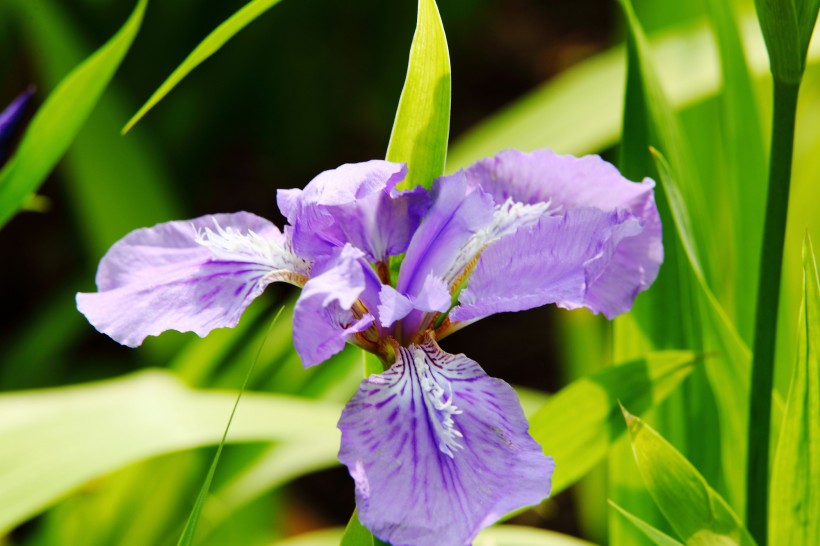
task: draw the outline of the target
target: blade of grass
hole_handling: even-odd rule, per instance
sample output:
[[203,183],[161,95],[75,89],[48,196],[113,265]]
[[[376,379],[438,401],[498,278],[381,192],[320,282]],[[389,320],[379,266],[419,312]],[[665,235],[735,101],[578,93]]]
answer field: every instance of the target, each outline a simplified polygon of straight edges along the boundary
[[0,228],[4,225],[44,180],[68,148],[115,73],[138,31],[148,0],[139,0],[130,17],[119,31],[104,45],[69,74],[50,95],[34,117],[23,137],[16,152],[0,173]]
[[755,546],[754,541],[729,506],[718,493],[714,491],[689,461],[655,431],[639,419],[622,408],[630,435],[635,460],[645,484],[656,503],[676,532],[688,545],[733,544],[744,546]]
[[221,439],[197,498],[178,542],[178,546],[192,546],[201,514],[224,446],[237,409],[267,339],[285,308],[283,305],[273,319],[246,374],[233,406]]
[[609,503],[611,507],[644,534],[648,538],[654,542],[657,546],[683,546],[680,542],[657,529],[645,521],[632,514],[610,500]]
[[769,507],[769,541],[773,544],[812,544],[820,535],[820,521],[816,518],[820,510],[820,491],[817,486],[820,481],[820,355],[820,288],[816,262],[810,238],[807,233],[803,244],[804,285],[804,297],[798,330],[798,351],[779,439],[772,469],[771,496]]
[[420,185],[429,188],[435,178],[442,175],[444,171],[449,134],[451,81],[450,61],[445,33],[435,0],[419,0],[417,24],[411,47],[407,74],[397,110],[386,157],[390,161],[408,163],[408,176],[400,185],[404,188],[412,188]]
[[126,124],[122,130],[123,135],[131,129],[182,80],[192,71],[216,52],[228,41],[241,30],[282,0],[252,0],[226,20],[207,36],[186,58],[159,87],[139,110]]

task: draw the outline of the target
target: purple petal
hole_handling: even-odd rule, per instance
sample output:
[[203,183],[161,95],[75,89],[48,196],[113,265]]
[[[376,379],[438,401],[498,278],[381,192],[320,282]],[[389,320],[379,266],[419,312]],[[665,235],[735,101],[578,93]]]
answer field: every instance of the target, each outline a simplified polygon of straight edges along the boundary
[[277,193],[280,209],[294,228],[294,246],[298,253],[313,258],[330,254],[333,248],[349,243],[365,252],[370,261],[376,262],[404,252],[423,215],[429,206],[429,198],[426,190],[422,188],[400,192],[394,188],[406,175],[406,165],[374,160],[365,163],[347,164],[333,170],[323,172],[311,181],[304,190],[285,190]]
[[[420,295],[430,275],[449,281],[445,276],[453,267],[453,263],[469,239],[492,221],[494,209],[492,199],[481,190],[474,191],[469,188],[464,174],[460,172],[451,176],[439,178],[433,186],[433,204],[411,241],[400,270],[397,282],[397,291],[412,297]],[[413,312],[403,323],[405,333],[410,336],[419,329],[423,313]]]
[[378,310],[381,327],[388,328],[397,321],[402,319],[415,309],[411,300],[407,297],[388,285],[382,285],[380,293],[380,302]]
[[22,93],[10,104],[6,108],[0,115],[0,165],[8,156],[9,148],[11,144],[23,118],[26,106],[34,93],[33,86]]
[[361,261],[363,253],[349,244],[336,250],[332,256],[322,258],[313,265],[311,278],[305,285],[295,307],[293,321],[293,332],[294,346],[306,367],[318,364],[342,350],[349,336],[367,329],[373,324],[374,319],[372,315],[353,308],[366,286],[365,270],[370,268]]
[[[637,185],[622,177],[615,167],[596,156],[560,156],[549,150],[527,153],[510,150],[478,162],[464,171],[469,185],[489,193],[497,203],[516,202],[530,205],[547,202],[552,213],[590,207],[610,215],[613,230],[607,231],[601,224],[597,233],[589,231],[597,222],[588,214],[567,216],[561,226],[550,220],[542,221],[539,228],[521,230],[484,250],[477,267],[460,299],[462,306],[451,315],[452,320],[470,320],[496,312],[520,310],[552,302],[568,308],[583,306],[611,318],[630,309],[637,294],[651,285],[663,260],[660,220],[654,200],[654,182],[648,179]],[[584,253],[591,248],[579,240],[579,236],[595,237],[591,242],[600,246],[601,254],[592,262],[580,264],[579,260],[592,258]],[[577,241],[578,248],[570,249],[560,242],[549,242],[549,238],[558,236]],[[576,223],[584,218],[593,222],[584,226]],[[565,254],[560,264],[555,263],[558,253]],[[583,272],[582,285],[579,293],[578,274]],[[568,233],[573,229],[580,229],[578,234]]]
[[[503,311],[518,311],[552,303],[570,309],[585,306],[596,312],[604,312],[607,316],[626,309],[600,308],[589,298],[590,290],[610,268],[621,243],[629,238],[640,235],[643,230],[641,220],[624,211],[606,212],[592,208],[573,208],[562,214],[543,218],[533,227],[519,231],[490,246],[482,254],[468,284],[459,297],[460,305],[451,312],[450,317],[453,321],[473,320]],[[630,305],[641,285],[642,277],[636,275],[623,278],[621,305]]]
[[514,390],[503,381],[488,377],[477,363],[462,355],[448,355],[429,339],[422,344],[399,348],[396,362],[388,372],[367,378],[343,412],[338,426],[343,433],[339,458],[348,468],[356,483],[356,498],[359,518],[376,536],[397,546],[468,545],[479,530],[512,510],[538,503],[549,494],[554,463],[527,433],[528,426]]
[[187,221],[175,221],[133,231],[112,246],[100,263],[96,279],[98,292],[77,294],[77,307],[98,330],[127,346],[136,347],[149,335],[157,335],[166,330],[191,331],[202,337],[215,328],[236,326],[246,307],[273,281],[285,281],[300,285],[306,280],[309,264],[293,255],[283,234],[271,223],[249,212],[205,216]]
[[565,209],[577,207],[593,207],[606,211],[626,209],[643,219],[647,197],[651,197],[654,184],[649,178],[640,183],[630,182],[621,175],[616,167],[597,156],[583,156],[559,155],[547,148],[529,153],[513,150],[503,151],[493,157],[483,159],[468,167],[464,172],[470,186],[478,186],[493,197],[496,203],[502,203],[508,199],[518,202],[530,204],[550,201],[554,208]]

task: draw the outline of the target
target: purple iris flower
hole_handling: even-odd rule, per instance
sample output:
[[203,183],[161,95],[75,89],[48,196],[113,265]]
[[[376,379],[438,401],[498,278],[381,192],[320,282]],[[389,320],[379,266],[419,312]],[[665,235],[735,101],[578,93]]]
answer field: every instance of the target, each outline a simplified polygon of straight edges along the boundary
[[[386,371],[366,378],[342,413],[340,459],[355,480],[359,518],[376,536],[397,546],[468,545],[479,530],[512,510],[538,503],[549,495],[554,462],[528,434],[528,425],[514,390],[506,382],[490,377],[468,356],[447,354],[437,343],[449,333],[491,314],[532,308],[551,303],[568,309],[583,307],[611,318],[628,310],[637,294],[653,283],[663,256],[660,222],[650,181],[630,183],[611,165],[596,156],[577,158],[543,150],[531,153],[506,151],[436,181],[431,189],[397,190],[407,171],[404,165],[381,161],[345,165],[319,175],[303,189],[279,191],[278,203],[289,224],[283,232],[260,217],[245,212],[207,216],[134,231],[115,244],[101,261],[96,280],[99,292],[77,294],[78,307],[95,327],[126,346],[138,346],[146,337],[171,329],[206,335],[211,329],[235,325],[246,307],[273,281],[284,281],[303,288],[294,310],[294,345],[305,366],[319,364],[351,343],[381,356]],[[391,283],[390,258],[404,254],[395,284]]]
[[25,108],[30,100],[34,92],[34,88],[30,87],[20,95],[0,113],[0,167],[8,157],[11,146],[18,129],[22,121]]

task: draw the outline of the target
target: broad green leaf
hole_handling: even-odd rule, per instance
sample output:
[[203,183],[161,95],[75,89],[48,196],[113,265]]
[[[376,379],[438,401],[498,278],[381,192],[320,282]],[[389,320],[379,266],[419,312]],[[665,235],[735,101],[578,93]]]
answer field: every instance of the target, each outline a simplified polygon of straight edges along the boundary
[[667,397],[694,368],[696,360],[692,353],[681,351],[666,351],[648,355],[642,359],[609,368],[596,374],[576,381],[556,394],[538,411],[530,417],[530,434],[542,445],[545,454],[552,456],[556,463],[552,494],[556,494],[574,483],[604,457],[610,444],[625,430],[618,409],[618,400],[633,405],[641,411],[651,408]]
[[755,543],[733,511],[718,493],[714,491],[690,462],[654,430],[635,416],[623,409],[632,444],[633,453],[640,473],[647,488],[658,506],[676,532],[688,546],[711,546],[715,544],[751,546]]
[[796,16],[800,34],[800,50],[804,55],[810,44],[820,8],[820,0],[795,0]]
[[[235,400],[236,393],[228,391],[198,391],[186,387],[171,374],[149,371],[114,380],[72,387],[0,395],[0,464],[0,532],[6,531],[37,513],[89,480],[132,463],[169,452],[218,443],[223,432],[220,426]],[[246,394],[243,398],[227,441],[232,442],[267,441],[309,443],[329,461],[335,461],[339,435],[335,425],[342,405],[281,395]]]
[[451,82],[450,61],[445,33],[435,0],[419,0],[417,24],[411,47],[407,74],[395,118],[387,153],[387,160],[408,163],[408,176],[400,185],[405,188],[412,188],[420,185],[429,188],[435,178],[441,176],[444,172],[449,134]]
[[682,546],[680,542],[657,529],[645,521],[627,511],[615,503],[611,501],[609,503],[617,512],[638,529],[648,538],[659,546]]
[[207,36],[186,58],[159,87],[133,117],[126,124],[121,132],[126,133],[138,122],[183,79],[198,66],[215,53],[229,40],[241,30],[269,9],[282,0],[252,0],[226,20]]
[[388,546],[384,542],[373,536],[368,529],[363,526],[358,519],[357,510],[354,509],[353,513],[341,539],[338,546]]
[[15,154],[0,173],[0,227],[5,224],[44,180],[68,148],[102,94],[129,48],[139,28],[148,0],[139,0],[133,12],[122,28],[104,45],[69,74],[50,95],[34,117],[23,137]]
[[804,297],[798,329],[797,355],[772,470],[769,510],[769,540],[771,544],[784,544],[807,545],[815,543],[820,535],[820,488],[820,386],[820,290],[816,260],[808,233],[803,246],[804,286]]

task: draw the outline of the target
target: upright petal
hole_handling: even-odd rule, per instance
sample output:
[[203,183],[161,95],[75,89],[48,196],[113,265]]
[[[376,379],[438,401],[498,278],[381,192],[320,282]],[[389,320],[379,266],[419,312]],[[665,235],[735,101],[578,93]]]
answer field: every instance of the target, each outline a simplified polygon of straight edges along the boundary
[[235,326],[244,310],[273,281],[287,281],[301,286],[307,279],[309,263],[292,254],[284,235],[271,223],[249,212],[205,216],[187,221],[175,221],[133,231],[113,245],[100,262],[96,279],[98,292],[77,294],[77,307],[96,328],[124,345],[136,347],[149,335],[157,335],[166,330],[191,331],[202,337],[215,328]]
[[424,344],[398,348],[397,362],[385,373],[371,376],[362,383],[357,393],[347,405],[339,422],[342,438],[339,458],[348,468],[356,483],[356,499],[360,521],[377,536],[396,546],[468,545],[478,531],[512,510],[539,502],[549,494],[554,463],[527,433],[528,426],[514,390],[503,381],[488,377],[477,363],[464,356],[446,354],[428,337]]
[[336,250],[333,255],[317,260],[312,269],[312,277],[305,285],[294,310],[293,325],[294,346],[306,367],[320,363],[343,349],[349,336],[365,330],[373,324],[374,317],[360,309],[354,309],[354,305],[367,287],[365,272],[370,268],[361,261],[363,253],[349,244]]
[[294,246],[298,253],[314,258],[330,254],[333,249],[349,243],[363,251],[371,262],[381,261],[405,251],[409,242],[429,204],[428,192],[423,188],[400,192],[394,188],[406,175],[406,165],[375,160],[363,163],[347,164],[333,170],[322,172],[303,189],[283,190],[277,194],[280,209],[294,228]]
[[[433,185],[433,204],[412,239],[401,267],[397,281],[397,291],[411,297],[420,296],[430,277],[442,279],[446,284],[453,280],[446,275],[457,268],[458,263],[463,262],[462,267],[470,261],[462,250],[476,235],[492,221],[494,213],[494,205],[491,197],[479,189],[470,189],[463,172],[451,176],[439,178]],[[421,329],[425,313],[417,310],[410,313],[402,324],[405,335],[408,339]]]

